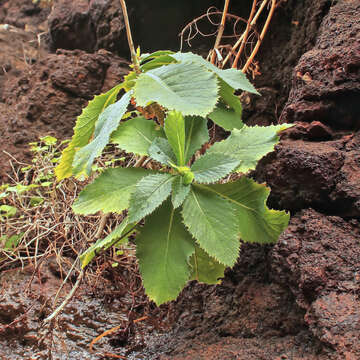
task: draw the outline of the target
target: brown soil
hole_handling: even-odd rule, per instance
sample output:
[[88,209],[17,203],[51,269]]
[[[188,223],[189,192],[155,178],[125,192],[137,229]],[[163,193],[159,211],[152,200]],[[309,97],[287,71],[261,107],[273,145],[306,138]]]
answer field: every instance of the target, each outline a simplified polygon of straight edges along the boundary
[[[296,126],[286,131],[275,151],[261,161],[252,176],[272,187],[269,206],[291,210],[291,223],[274,247],[244,244],[238,264],[228,271],[221,285],[209,286],[190,283],[176,302],[155,309],[139,292],[139,306],[131,317],[149,316],[126,335],[116,332],[95,344],[97,353],[91,354],[87,346],[97,335],[120,324],[129,324],[129,300],[123,288],[108,304],[111,281],[87,295],[89,285],[83,287],[59,319],[59,325],[55,330],[56,344],[53,353],[53,359],[107,359],[105,352],[133,359],[217,359],[221,360],[240,359],[311,359],[360,359],[360,242],[360,115],[359,111],[360,93],[360,5],[358,0],[320,1],[303,1],[287,0],[278,10],[258,57],[262,74],[255,82],[264,96],[260,98],[243,94],[244,116],[248,124],[265,124],[281,122],[295,122]],[[0,29],[0,45],[5,51],[0,54],[0,131],[2,141],[0,149],[13,154],[21,161],[27,160],[26,143],[50,132],[60,138],[70,137],[76,115],[92,96],[113,86],[127,72],[127,62],[117,55],[125,55],[124,34],[118,6],[115,1],[57,1],[49,17],[49,33],[39,47],[36,35],[44,31],[44,22],[50,11],[33,5],[31,1],[0,1],[0,23],[10,23],[12,31]],[[0,359],[49,359],[47,346],[39,344],[43,330],[40,322],[50,309],[46,302],[52,297],[60,283],[59,276],[51,272],[52,264],[43,264],[41,286],[35,282],[32,296],[22,293],[32,272],[0,274],[1,284],[0,322],[4,336],[0,349]],[[130,8],[131,16],[152,12],[162,14],[156,1],[149,10],[148,3],[141,2],[136,13]],[[4,180],[9,170],[8,157],[2,154],[0,176]],[[157,42],[155,36],[153,46],[177,48],[176,39]],[[135,20],[140,24],[136,35],[149,28],[148,15]],[[231,11],[245,17],[244,11],[235,7]],[[194,18],[201,12],[194,9]]]

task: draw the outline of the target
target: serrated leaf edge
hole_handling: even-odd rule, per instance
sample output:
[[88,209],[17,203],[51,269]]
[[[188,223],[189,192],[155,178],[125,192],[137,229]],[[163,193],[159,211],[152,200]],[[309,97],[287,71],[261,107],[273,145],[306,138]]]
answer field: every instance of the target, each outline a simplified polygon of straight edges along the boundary
[[[98,97],[107,94],[102,92],[102,94],[94,96],[87,104],[82,110],[81,114],[77,118],[73,130],[74,132],[70,141],[67,147],[61,152],[61,156],[60,160],[58,164],[55,168],[55,174],[58,181],[71,177],[73,174],[73,162],[76,152],[80,149],[72,143],[76,140],[75,130],[78,130],[77,127],[79,119],[88,111],[89,106],[96,101]],[[117,96],[120,91],[125,85],[121,83],[108,91],[108,92],[113,91],[106,100],[102,108],[102,110],[98,115],[94,122],[93,127],[92,133],[94,133],[95,128],[97,120],[101,113],[105,110],[111,100],[112,101]],[[70,164],[64,169],[64,165],[61,160],[65,161],[65,156],[69,156]],[[87,145],[90,142],[88,141],[83,147]],[[90,140],[91,136],[87,139]],[[81,126],[84,127],[85,125]]]
[[[186,229],[190,234],[198,246],[204,251],[211,257],[213,257],[216,261],[225,266],[228,267],[232,268],[236,263],[237,260],[239,256],[240,250],[240,240],[238,237],[238,241],[239,245],[237,251],[237,255],[236,259],[232,265],[227,264],[218,259],[217,257],[209,254],[203,247],[199,242],[197,238],[193,235],[188,226],[185,224],[184,219],[183,212],[183,208],[182,208],[181,212],[182,218],[182,222],[184,225]],[[221,197],[217,195],[217,196],[221,198]],[[225,199],[225,200],[229,201],[226,199]],[[183,206],[183,204],[181,205]],[[207,188],[206,189],[207,191]],[[235,212],[235,209],[234,210]]]
[[[113,168],[109,168],[107,169],[93,180],[92,182],[87,185],[82,189],[73,203],[71,207],[75,214],[82,215],[88,215],[96,213],[100,211],[104,212],[105,213],[122,213],[122,211],[120,212],[114,208],[105,212],[103,207],[100,209],[94,212],[89,212],[77,211],[72,207],[76,206],[76,202],[80,199],[79,198],[84,191],[87,190],[88,186],[93,186],[97,181],[101,181],[102,180],[97,180],[101,177],[107,172],[112,170],[113,169],[117,169],[117,167]],[[157,173],[154,171],[145,169],[148,170],[144,174],[138,181],[142,180],[145,176],[151,175],[155,175]],[[134,192],[135,188],[134,186],[134,189],[131,194]],[[116,189],[113,190],[116,191]]]
[[[169,194],[165,199],[163,199],[161,203],[156,206],[151,212],[147,212],[140,220],[137,220],[135,221],[137,222],[145,218],[151,214],[163,204],[171,195],[171,190]],[[136,188],[141,180],[145,178],[143,177],[136,183],[135,188],[130,197],[129,202],[129,206],[128,210],[130,207],[130,205],[135,192]],[[175,177],[176,176],[171,176],[171,177],[166,180],[168,181],[173,181]],[[165,173],[160,173],[160,172],[157,174],[166,174],[170,175],[171,174]],[[135,222],[129,218],[129,221],[131,222]],[[153,175],[157,175],[155,174],[150,174],[148,175],[145,176]]]
[[[149,292],[143,283],[146,295],[148,296],[150,300],[154,301],[157,305],[160,305],[177,299],[189,280],[191,275],[191,268],[190,261],[191,257],[195,252],[195,248],[194,246],[194,251],[191,255],[190,254],[186,260],[187,265],[187,269],[185,274],[185,278],[187,279],[182,287],[178,287],[178,293],[176,297],[175,298],[167,296],[161,303],[156,302],[157,295],[156,297],[157,293]],[[171,214],[170,219],[171,217],[171,226],[169,226],[169,228],[167,240],[168,241],[170,233],[171,233],[171,228],[173,227],[174,215],[176,210],[173,206],[171,212]],[[188,232],[190,236],[191,237],[192,237],[191,233],[187,231],[186,227],[184,225],[184,230]],[[182,218],[181,214],[179,214],[180,220],[183,226]],[[139,265],[140,269],[140,273],[141,271],[141,265]],[[157,207],[157,208],[164,203],[164,202]]]
[[[195,113],[185,112],[181,111],[181,112],[184,117],[187,116],[200,116],[206,118],[206,116],[212,112],[215,108],[220,98],[220,90],[219,79],[218,75],[214,72],[209,70],[205,65],[192,61],[191,63],[198,65],[205,69],[206,71],[215,75],[216,85],[216,94],[217,92],[216,100],[213,106],[209,112],[205,113]],[[178,109],[170,107],[165,107],[170,111],[179,111]],[[174,64],[175,63],[170,63],[172,64],[163,65],[157,68],[158,69]],[[134,97],[137,98],[136,86],[133,90],[134,92]],[[147,73],[142,73],[152,77],[150,73],[149,75],[149,72],[145,72]],[[181,64],[183,62],[177,62],[177,64]],[[154,102],[156,101],[150,101],[149,104]],[[148,105],[148,104],[143,104],[145,105],[143,106]],[[189,63],[191,62],[186,62]]]
[[[272,145],[272,150],[268,151],[265,155],[263,155],[259,158],[255,159],[255,161],[260,161],[263,157],[272,152],[275,151],[275,146],[279,143],[280,139],[280,133],[285,130],[295,125],[296,124],[289,124],[285,123],[287,124],[272,125],[266,126],[262,126],[254,125],[256,126],[251,126],[251,128],[265,128],[274,127],[282,125],[284,125],[284,128],[280,128],[275,134],[276,139],[276,143]],[[250,128],[245,125],[240,129],[233,129],[230,136],[235,132],[241,132],[245,130],[247,129],[245,128]],[[206,153],[210,154],[213,153],[218,153],[223,154],[223,152],[217,151],[210,147],[208,151]],[[225,142],[229,139],[229,137],[225,139],[215,143],[214,145],[217,144],[221,144]],[[244,160],[240,160],[240,164],[239,162],[238,168],[240,168]],[[224,153],[227,155],[231,157],[232,157],[231,154]],[[240,172],[242,171],[235,170],[235,172]],[[251,172],[251,169],[247,170]],[[209,184],[211,183],[206,183]]]
[[[229,202],[241,207],[253,212],[260,216],[261,216],[261,212],[260,214],[256,209],[250,208],[243,204],[234,200],[223,194],[215,190],[199,184],[198,186],[211,192],[224,199],[225,200],[229,201]],[[263,186],[266,190],[266,195],[264,199],[263,203],[265,210],[269,211],[273,213],[280,213],[284,215],[287,215],[288,219],[290,218],[290,213],[285,210],[281,210],[271,209],[267,206],[267,200],[270,194],[271,190],[265,183],[259,183],[251,179],[247,178],[257,185]],[[241,231],[239,227],[239,235],[241,238]],[[276,242],[271,242],[274,243]]]
[[180,175],[176,175],[175,177],[174,175],[174,179],[172,184],[171,195],[171,202],[174,209],[176,209],[183,205],[184,202],[189,195],[190,191],[190,186],[192,185],[185,185],[183,186],[188,186],[189,188],[189,190],[187,194],[181,203],[179,203],[176,207],[173,200],[174,195],[173,187],[173,183],[174,184],[177,177],[181,178],[181,176]]
[[[199,149],[195,150],[195,151],[193,154],[189,155],[188,152],[190,147],[191,141],[189,141],[187,145],[186,141],[187,139],[185,132],[185,143],[184,152],[184,156],[185,162],[187,159],[187,164],[197,151],[202,148],[202,146],[208,142],[210,138],[208,133],[208,138],[200,145]],[[189,139],[191,140],[192,134],[193,136],[193,132],[194,122],[196,121],[194,118],[194,120],[191,127],[191,131]],[[201,118],[205,120],[203,121],[208,121],[203,117]],[[190,115],[193,116],[197,116],[195,115]]]

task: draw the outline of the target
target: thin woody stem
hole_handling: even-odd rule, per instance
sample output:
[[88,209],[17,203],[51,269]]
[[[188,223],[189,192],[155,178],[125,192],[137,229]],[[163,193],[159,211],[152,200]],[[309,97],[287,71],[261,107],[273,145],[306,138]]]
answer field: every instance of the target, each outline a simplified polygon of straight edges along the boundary
[[74,295],[76,291],[80,285],[85,273],[85,269],[82,269],[75,284],[68,295],[66,297],[64,300],[56,310],[49,316],[45,319],[43,323],[45,324],[51,321],[55,318],[56,318],[59,313],[63,310],[70,301]]
[[133,63],[135,72],[139,74],[141,72],[140,67],[140,66],[136,53],[132,37],[130,25],[125,0],[120,0],[120,2],[123,14],[126,30],[128,43],[131,55],[132,63]]
[[244,72],[245,73],[248,69],[258,51],[261,44],[264,38],[271,20],[275,10],[276,6],[276,0],[272,0],[272,4],[267,18],[259,38],[255,47],[243,68],[242,67],[242,72]]
[[136,162],[133,167],[137,168],[142,166],[145,161],[147,158],[147,156],[143,156],[139,158]]
[[[225,58],[222,64],[222,67],[224,67],[230,58],[233,53],[242,42],[245,34],[244,32],[234,45],[231,50]],[[250,25],[253,26],[255,25],[260,15],[268,2],[268,0],[264,0],[258,10],[252,21],[251,21]]]
[[229,1],[231,0],[225,0],[224,9],[222,15],[221,23],[220,23],[218,32],[214,46],[213,52],[211,58],[211,63],[213,64],[215,63],[216,53],[215,49],[216,50],[220,44],[221,39],[224,31],[227,13],[228,13]]
[[240,56],[243,51],[244,47],[245,49],[246,42],[249,32],[251,26],[251,22],[254,16],[256,10],[256,6],[257,0],[253,0],[252,8],[250,14],[247,24],[246,28],[242,41],[241,46],[238,52],[232,65],[232,68],[237,68],[237,66]]

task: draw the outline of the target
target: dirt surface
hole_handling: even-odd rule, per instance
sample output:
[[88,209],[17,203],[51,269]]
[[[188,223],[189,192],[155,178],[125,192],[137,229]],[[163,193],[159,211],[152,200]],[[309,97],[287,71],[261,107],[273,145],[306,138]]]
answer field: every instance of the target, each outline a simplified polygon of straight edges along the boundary
[[[177,301],[158,309],[148,303],[140,289],[135,310],[126,284],[119,285],[113,273],[105,283],[95,288],[86,283],[67,308],[54,328],[53,359],[105,359],[110,358],[179,360],[282,359],[355,360],[360,358],[360,160],[360,39],[360,5],[358,0],[320,1],[303,1],[287,0],[277,11],[258,57],[261,74],[255,82],[264,97],[242,95],[245,119],[248,124],[265,124],[295,121],[295,126],[285,132],[276,150],[261,161],[252,176],[272,188],[268,206],[290,210],[292,217],[290,224],[275,247],[243,244],[238,265],[228,271],[221,285],[209,286],[189,283]],[[12,25],[11,29],[0,30],[0,46],[5,50],[0,56],[0,134],[3,140],[0,149],[10,152],[23,161],[27,160],[26,143],[46,134],[69,138],[77,115],[92,96],[113,86],[127,72],[127,62],[118,55],[125,55],[124,32],[118,5],[112,0],[79,1],[57,0],[53,9],[42,9],[30,1],[0,1],[0,23]],[[3,338],[0,349],[0,359],[48,359],[49,337],[40,322],[51,311],[49,304],[61,281],[50,260],[42,265],[41,278],[35,277],[32,294],[24,292],[33,271],[0,273],[1,288],[0,321]],[[137,13],[132,8],[140,5],[135,0],[128,9],[135,22],[135,36],[144,38],[145,44],[177,49],[177,37],[156,41],[149,31],[149,12],[171,17],[171,11],[155,2],[150,10],[145,3]],[[121,328],[94,345],[95,353],[89,352],[89,344],[96,336],[117,326]],[[200,14],[203,1],[183,12],[190,19]],[[9,170],[8,157],[2,154],[0,175],[4,180]],[[47,30],[45,21],[50,12],[49,30],[38,47],[38,34]],[[247,17],[245,10],[234,7],[231,11]],[[134,325],[133,319],[147,318]],[[160,25],[157,36],[164,32]]]
[[[106,353],[111,354],[115,352],[124,355],[132,354],[131,360],[144,348],[146,339],[157,336],[160,323],[149,317],[135,325],[131,325],[133,320],[140,318],[153,307],[145,302],[146,298],[141,290],[135,297],[131,293],[139,288],[140,281],[125,272],[126,278],[126,285],[120,282],[116,285],[109,280],[102,278],[100,285],[93,278],[91,283],[81,288],[66,309],[58,318],[55,323],[44,325],[43,320],[52,312],[51,307],[56,294],[62,282],[67,267],[63,267],[64,273],[59,272],[59,265],[55,258],[50,258],[40,265],[36,275],[33,279],[34,268],[29,266],[23,270],[11,270],[0,274],[0,309],[1,337],[0,360],[50,359],[49,349],[52,349],[52,359],[61,360],[75,359],[90,360],[107,358]],[[105,331],[119,326],[117,331],[98,341],[90,348],[91,341]],[[68,283],[60,295],[59,300],[63,300],[65,294],[70,291],[71,287]],[[136,304],[133,303],[136,296]]]

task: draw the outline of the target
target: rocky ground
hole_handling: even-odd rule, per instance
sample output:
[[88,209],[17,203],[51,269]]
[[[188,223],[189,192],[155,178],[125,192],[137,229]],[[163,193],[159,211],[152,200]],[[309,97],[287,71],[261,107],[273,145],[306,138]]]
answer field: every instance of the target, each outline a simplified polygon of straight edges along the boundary
[[[275,359],[340,359],[355,360],[360,358],[360,39],[360,5],[358,0],[338,0],[301,1],[287,0],[277,11],[258,57],[261,73],[254,81],[263,97],[242,95],[245,121],[249,124],[293,122],[297,125],[286,131],[276,150],[261,161],[252,176],[272,187],[269,206],[289,210],[292,216],[289,226],[275,247],[243,244],[239,262],[234,269],[228,271],[222,284],[215,287],[190,283],[177,301],[157,309],[148,304],[137,309],[137,317],[147,313],[148,318],[125,337],[115,333],[97,344],[97,353],[88,352],[88,344],[99,334],[116,326],[128,316],[129,299],[108,302],[101,294],[82,289],[62,316],[55,334],[58,346],[53,349],[53,359],[106,359],[113,353],[131,359],[220,359]],[[28,161],[27,142],[36,140],[39,135],[53,134],[60,138],[71,136],[75,118],[91,97],[114,86],[127,71],[127,50],[123,22],[117,1],[107,0],[56,1],[52,8],[34,5],[31,0],[0,0],[0,115],[1,157],[0,177],[5,182],[10,169],[8,152],[21,161]],[[34,289],[36,296],[25,295],[23,289],[32,272],[1,274],[0,330],[3,334],[0,355],[3,359],[50,359],[46,342],[39,345],[44,306],[62,281],[49,264],[43,267],[43,280]],[[151,6],[136,0],[129,5],[137,39],[143,39],[145,48],[177,48],[177,35],[182,25],[206,9],[207,2],[184,2],[184,10],[169,8],[156,0]],[[241,9],[232,4],[232,12],[246,18],[249,9]],[[175,13],[185,13],[182,20],[178,14],[171,28],[167,24]],[[15,328],[5,327],[18,318]],[[149,38],[149,28],[157,35]],[[162,26],[167,28],[164,40]]]

